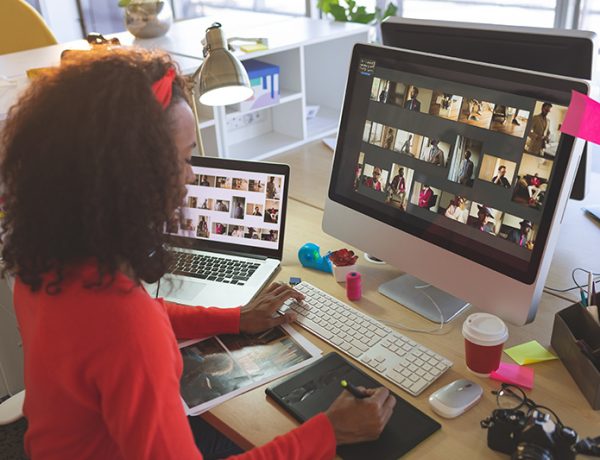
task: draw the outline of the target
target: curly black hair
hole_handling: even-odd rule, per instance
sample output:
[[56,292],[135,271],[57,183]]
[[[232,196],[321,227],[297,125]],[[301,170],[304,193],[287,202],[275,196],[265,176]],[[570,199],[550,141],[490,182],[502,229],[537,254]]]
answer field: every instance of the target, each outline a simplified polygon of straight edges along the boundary
[[[185,80],[178,75],[173,82],[173,99],[165,111],[156,99],[150,86],[176,65],[166,53],[133,48],[67,53],[59,66],[34,81],[11,109],[2,136],[4,148],[1,167],[1,178],[4,186],[5,216],[2,226],[4,267],[6,271],[16,275],[35,292],[44,286],[48,293],[58,293],[67,268],[94,259],[99,267],[99,277],[95,285],[101,286],[107,275],[111,281],[119,269],[126,267],[135,281],[155,282],[168,268],[169,258],[165,245],[164,224],[185,195],[185,188],[180,179],[182,173],[169,118],[169,108],[187,98]],[[52,273],[50,281],[44,282],[43,273]]]

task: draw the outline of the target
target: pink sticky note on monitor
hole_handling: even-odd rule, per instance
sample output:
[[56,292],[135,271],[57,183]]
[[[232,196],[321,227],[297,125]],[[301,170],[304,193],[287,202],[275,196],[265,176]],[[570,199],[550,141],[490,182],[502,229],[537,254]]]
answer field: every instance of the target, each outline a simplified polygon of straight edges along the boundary
[[571,101],[564,120],[561,127],[563,133],[577,137],[593,143],[600,144],[600,103],[579,92],[572,91]]
[[492,379],[507,383],[514,384],[529,389],[533,389],[534,375],[534,370],[531,368],[510,363],[501,362],[498,369],[490,374]]

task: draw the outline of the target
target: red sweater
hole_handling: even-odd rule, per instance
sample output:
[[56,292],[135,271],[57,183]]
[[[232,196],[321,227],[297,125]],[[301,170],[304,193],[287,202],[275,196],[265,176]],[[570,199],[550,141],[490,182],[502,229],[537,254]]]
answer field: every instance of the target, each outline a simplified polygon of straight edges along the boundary
[[[31,459],[58,460],[81,459],[91,460],[148,459],[202,459],[195,445],[179,394],[179,383],[183,363],[175,338],[192,338],[239,331],[240,310],[181,306],[154,299],[124,275],[119,275],[109,287],[88,289],[83,286],[82,280],[93,280],[98,273],[91,263],[73,271],[63,283],[60,295],[47,295],[44,290],[34,293],[18,279],[15,285],[14,302],[23,341],[26,396],[24,409],[29,425],[25,438],[26,449]],[[335,437],[328,417],[320,414],[296,429],[262,446],[234,458],[243,459],[329,459],[335,456]]]

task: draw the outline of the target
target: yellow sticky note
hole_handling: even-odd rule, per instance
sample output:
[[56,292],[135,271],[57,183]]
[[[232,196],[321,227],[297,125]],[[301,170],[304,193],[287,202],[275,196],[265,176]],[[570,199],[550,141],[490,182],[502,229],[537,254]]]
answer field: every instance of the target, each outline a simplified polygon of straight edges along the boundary
[[266,45],[258,43],[259,44],[244,45],[240,46],[241,51],[248,53],[253,52],[265,50],[269,49]]
[[532,364],[549,360],[558,359],[555,355],[546,349],[535,340],[504,350],[507,355],[508,355],[516,362],[520,365]]

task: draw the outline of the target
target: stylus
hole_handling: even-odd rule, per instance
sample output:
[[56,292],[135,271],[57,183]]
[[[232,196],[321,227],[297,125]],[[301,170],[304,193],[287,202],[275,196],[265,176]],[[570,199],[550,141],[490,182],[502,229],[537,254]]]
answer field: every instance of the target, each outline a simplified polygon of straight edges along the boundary
[[345,389],[351,393],[355,398],[359,399],[363,399],[367,397],[368,395],[360,390],[356,386],[349,382],[345,380],[341,380],[340,385]]

